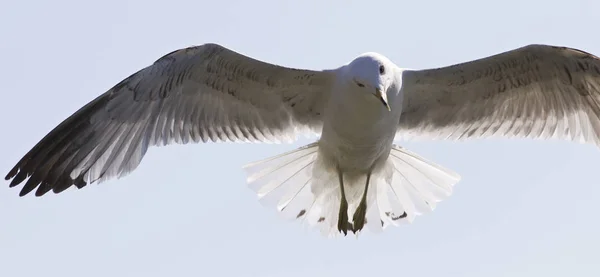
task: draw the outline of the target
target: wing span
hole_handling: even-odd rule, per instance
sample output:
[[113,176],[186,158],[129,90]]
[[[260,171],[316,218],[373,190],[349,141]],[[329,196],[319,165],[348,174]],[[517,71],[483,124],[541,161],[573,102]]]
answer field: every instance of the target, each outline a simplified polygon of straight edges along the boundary
[[500,137],[514,137],[548,139],[552,138],[590,143],[600,145],[600,58],[577,49],[544,45],[530,45],[481,59],[442,68],[414,71],[405,71],[403,77],[404,109],[399,122],[397,136],[407,138],[447,139],[456,140],[471,138]]
[[287,68],[256,60],[215,44],[205,44],[174,51],[164,56],[151,65],[133,74],[71,115],[43,138],[18,162],[5,178],[12,188],[28,179],[20,192],[21,197],[36,189],[35,196],[41,196],[51,190],[58,194],[73,185],[81,189],[88,184],[126,175],[137,167],[150,146],[218,141],[254,142],[287,141],[295,138],[297,132],[305,130],[320,131],[324,106],[329,97],[330,87],[334,79],[334,71],[316,71]]

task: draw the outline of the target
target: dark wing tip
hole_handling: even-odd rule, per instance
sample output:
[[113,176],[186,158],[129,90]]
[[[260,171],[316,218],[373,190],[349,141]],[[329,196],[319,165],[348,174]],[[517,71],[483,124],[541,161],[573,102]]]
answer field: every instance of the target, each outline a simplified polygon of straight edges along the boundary
[[14,187],[18,185],[22,182],[28,177],[26,173],[22,171],[19,171],[17,175],[16,173],[14,177],[10,177],[12,178],[11,184],[10,182],[9,187]]
[[5,177],[5,181],[6,179],[7,181],[13,178],[17,174],[18,170],[18,166],[14,166],[16,167],[13,167],[13,170],[12,168]]
[[9,187],[15,187],[27,180],[19,192],[19,196],[24,196],[36,190],[35,195],[39,197],[45,194],[51,190],[58,194],[75,184],[79,189],[87,184],[80,175],[74,181],[69,174],[76,165],[83,160],[85,153],[81,153],[82,145],[93,133],[90,127],[90,117],[106,104],[110,98],[110,94],[103,94],[87,104],[58,125],[36,144],[6,175],[5,180],[11,180]]
[[55,186],[71,185],[73,181],[63,177],[67,174],[66,167],[61,167],[69,157],[63,155],[77,145],[69,142],[69,137],[76,136],[78,128],[73,128],[71,124],[65,125],[60,125],[48,134],[29,151],[5,177],[8,180],[12,179],[9,185],[10,188],[15,187],[25,182],[19,193],[19,196],[25,196],[37,188],[36,196],[40,196],[51,189]]
[[78,126],[68,125],[64,128],[57,128],[51,132],[35,146],[30,151],[16,166],[6,177],[7,180],[12,179],[9,185],[10,189],[24,183],[19,193],[19,196],[24,196],[35,190],[35,196],[42,196],[51,190],[62,191],[73,185],[74,181],[69,175],[73,168],[77,164],[73,164],[74,159],[81,160],[80,156],[74,154],[82,145],[73,142],[70,138],[76,137],[80,135]]

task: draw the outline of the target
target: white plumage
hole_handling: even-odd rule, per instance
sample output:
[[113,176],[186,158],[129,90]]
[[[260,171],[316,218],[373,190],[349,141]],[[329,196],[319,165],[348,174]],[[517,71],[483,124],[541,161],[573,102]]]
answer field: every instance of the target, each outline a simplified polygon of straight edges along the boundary
[[321,136],[317,142],[281,155],[247,165],[248,182],[263,201],[271,201],[285,215],[319,228],[324,235],[333,236],[350,231],[357,233],[365,226],[374,231],[380,231],[387,226],[413,221],[416,215],[433,210],[438,202],[451,195],[453,186],[460,180],[459,175],[394,144],[397,138],[460,139],[497,136],[563,139],[600,144],[600,59],[590,54],[570,48],[541,45],[532,45],[474,61],[436,69],[420,70],[401,69],[386,58],[376,53],[367,53],[338,68],[320,71],[286,68],[253,59],[216,44],[206,44],[172,52],[127,78],[73,114],[53,130],[28,152],[6,176],[12,187],[26,181],[20,192],[21,197],[35,190],[36,197],[51,191],[58,193],[74,185],[79,188],[126,175],[137,167],[150,146],[180,143],[219,141],[246,142],[293,141],[300,132],[313,132]]

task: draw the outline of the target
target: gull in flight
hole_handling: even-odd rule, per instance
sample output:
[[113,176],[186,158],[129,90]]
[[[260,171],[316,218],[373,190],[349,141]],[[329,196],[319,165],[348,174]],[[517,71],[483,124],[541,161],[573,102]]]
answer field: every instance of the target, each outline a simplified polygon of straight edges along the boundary
[[600,59],[594,55],[571,48],[546,45],[531,45],[476,60],[440,68],[420,70],[403,69],[378,53],[366,53],[335,69],[315,70],[289,68],[257,60],[217,44],[205,44],[174,51],[126,78],[67,118],[36,144],[5,176],[12,188],[24,182],[20,192],[21,197],[35,190],[36,197],[51,191],[59,193],[74,185],[80,189],[87,185],[125,176],[137,167],[150,146],[207,142],[291,142],[301,133],[316,133],[318,141],[286,153],[247,165],[248,182],[261,198],[275,200],[277,209],[283,214],[318,229],[326,236],[357,234],[365,227],[377,233],[390,225],[412,222],[417,215],[433,210],[438,202],[451,195],[453,187],[460,179],[459,175],[395,144],[396,138],[416,138],[458,140],[489,137],[553,138],[600,145]]

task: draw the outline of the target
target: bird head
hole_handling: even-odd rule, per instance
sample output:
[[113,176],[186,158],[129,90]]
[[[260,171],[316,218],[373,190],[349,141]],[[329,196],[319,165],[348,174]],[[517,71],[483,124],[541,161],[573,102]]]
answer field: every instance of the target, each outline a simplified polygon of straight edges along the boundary
[[393,76],[393,64],[384,57],[375,53],[365,53],[356,58],[348,64],[348,69],[350,85],[356,87],[360,90],[373,95],[380,103],[384,105],[387,110],[392,111],[388,101],[387,91],[392,82]]

